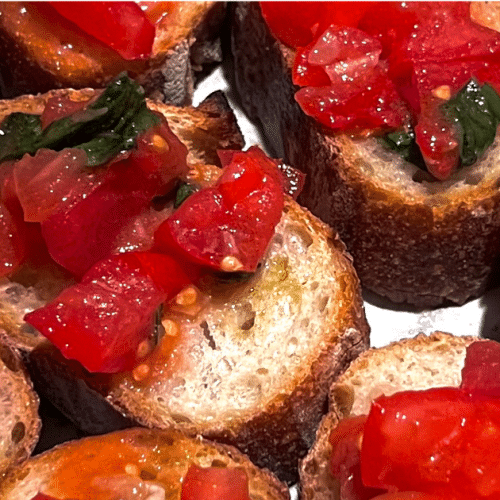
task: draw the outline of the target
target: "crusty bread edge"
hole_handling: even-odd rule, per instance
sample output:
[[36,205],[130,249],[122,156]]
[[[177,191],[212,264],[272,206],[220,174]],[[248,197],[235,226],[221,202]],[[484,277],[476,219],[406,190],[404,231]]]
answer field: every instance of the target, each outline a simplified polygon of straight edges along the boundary
[[482,340],[472,336],[463,336],[459,337],[443,332],[435,332],[429,335],[420,334],[415,337],[393,342],[384,347],[368,349],[352,362],[348,369],[337,380],[330,388],[330,404],[329,411],[322,420],[316,434],[315,442],[308,454],[300,463],[300,500],[340,500],[338,490],[338,483],[330,472],[329,460],[332,449],[329,440],[330,434],[339,421],[350,416],[353,403],[354,391],[349,381],[357,372],[371,368],[375,370],[377,358],[383,362],[384,358],[389,357],[394,358],[394,369],[397,370],[397,359],[408,355],[418,355],[418,348],[435,349],[437,362],[439,363],[439,353],[443,350],[463,349],[465,358],[465,349],[470,343]]

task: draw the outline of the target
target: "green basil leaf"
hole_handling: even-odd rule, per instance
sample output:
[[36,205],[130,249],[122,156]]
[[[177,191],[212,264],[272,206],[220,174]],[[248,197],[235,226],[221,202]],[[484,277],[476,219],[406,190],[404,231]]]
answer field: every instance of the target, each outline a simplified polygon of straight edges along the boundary
[[381,138],[381,144],[402,156],[405,160],[418,166],[426,170],[425,163],[419,148],[416,142],[414,132],[411,128],[409,131],[403,131],[401,130],[389,133]]
[[192,185],[188,183],[182,183],[178,188],[177,190],[175,199],[174,204],[174,208],[176,208],[180,207],[183,202],[192,194],[196,191],[195,187]]
[[123,72],[112,82],[98,98],[84,109],[73,114],[55,121],[42,131],[40,124],[37,128],[33,124],[28,132],[20,123],[12,123],[9,116],[0,129],[0,160],[21,158],[25,153],[34,154],[39,148],[47,148],[59,151],[65,148],[80,148],[86,151],[88,158],[88,166],[102,165],[119,153],[133,147],[138,134],[159,123],[159,118],[146,107],[143,89]]
[[0,130],[0,161],[10,160],[19,158],[27,152],[32,153],[36,152],[37,148],[32,145],[34,137],[38,137],[42,132],[41,119],[39,115],[35,115],[16,112],[8,115],[4,121]]
[[462,166],[472,165],[480,159],[488,147],[493,143],[500,120],[500,97],[492,87],[487,84],[481,85],[473,78],[459,93],[443,105],[443,110],[448,118],[456,124],[460,135],[460,153]]

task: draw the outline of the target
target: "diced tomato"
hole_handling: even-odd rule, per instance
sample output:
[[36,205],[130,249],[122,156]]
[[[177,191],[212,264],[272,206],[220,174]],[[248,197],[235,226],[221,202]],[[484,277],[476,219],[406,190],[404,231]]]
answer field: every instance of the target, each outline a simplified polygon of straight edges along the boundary
[[40,492],[30,500],[58,500],[54,497],[50,496]]
[[84,2],[78,1],[74,2],[63,1],[59,2],[49,2],[52,7],[61,15],[73,23],[79,28],[116,51],[123,58],[127,60],[144,59],[151,55],[155,34],[155,27],[136,3],[132,2]]
[[211,467],[203,468],[194,464],[190,466],[182,484],[181,500],[250,500],[249,492],[248,479],[245,471],[241,469],[222,467]]
[[24,319],[28,323],[35,327],[54,344],[66,358],[78,360],[89,372],[113,373],[131,369],[137,361],[137,352],[139,345],[150,337],[153,327],[154,313],[161,303],[174,297],[181,290],[191,282],[177,263],[168,256],[147,252],[134,252],[111,257],[98,263],[82,278],[81,282],[64,290],[56,299],[44,307],[27,314]]
[[228,270],[224,263],[225,257],[232,257],[239,263],[236,270],[241,271],[254,271],[268,244],[281,217],[284,200],[282,178],[275,161],[270,160],[258,147],[252,147],[247,152],[225,153],[225,158],[231,158],[231,162],[226,168],[214,187],[201,190],[190,196],[169,219],[162,224],[155,233],[155,248],[165,252],[172,252],[188,261],[219,270]]
[[63,96],[57,95],[50,98],[47,102],[41,117],[42,128],[44,129],[53,122],[66,117],[83,109],[89,101],[88,100],[74,101],[69,96]]
[[356,82],[347,82],[343,86],[321,87],[303,87],[295,94],[295,98],[307,115],[311,116],[334,131],[367,131],[378,132],[400,127],[409,122],[410,116],[407,109],[399,97],[394,86],[385,73],[381,69],[375,68],[369,80],[364,81],[364,85],[360,88]]
[[474,342],[467,347],[465,362],[462,372],[462,377],[461,388],[471,394],[491,396],[500,398],[500,343],[494,341],[487,340],[479,342]]
[[372,496],[373,500],[454,500],[453,497],[446,495],[442,495],[425,493],[410,491],[400,491],[402,492],[387,493],[374,497]]
[[360,453],[364,427],[366,420],[366,416],[359,416],[341,420],[331,433],[329,440],[332,446],[332,452],[330,458],[330,467],[332,474],[339,482],[340,492],[340,497],[344,500],[368,500],[385,491],[380,489],[370,488],[364,486],[361,480],[361,476]]
[[[116,252],[123,245],[124,235],[124,228],[133,226],[135,221],[149,211],[150,203],[155,196],[166,193],[172,188],[176,177],[187,172],[187,149],[171,131],[163,118],[162,124],[147,131],[137,138],[137,146],[128,157],[92,174],[73,174],[82,178],[87,175],[88,184],[79,189],[71,184],[71,175],[64,182],[69,191],[60,204],[42,223],[42,232],[52,258],[58,263],[76,276],[81,276],[96,262]],[[141,247],[149,246],[142,239]],[[31,199],[35,206],[38,201]],[[46,186],[41,182],[40,189]]]
[[39,149],[34,156],[26,155],[15,163],[13,172],[17,196],[22,207],[25,222],[42,222],[64,205],[66,201],[85,192],[89,192],[89,187],[99,181],[97,176],[83,169],[87,163],[87,155],[82,149],[65,149],[59,152],[46,149]]
[[415,129],[415,138],[423,157],[428,170],[436,178],[442,180],[446,179],[458,168],[460,161],[460,141],[459,132],[455,124],[445,117],[441,108],[442,100],[431,96],[421,103],[421,115]]
[[373,404],[365,426],[361,455],[362,481],[368,486],[445,495],[449,498],[463,499],[478,498],[497,498],[500,493],[500,479],[497,468],[500,457],[500,450],[491,444],[500,439],[500,400],[472,397],[457,388],[439,388],[425,391],[410,391],[398,393],[389,397],[381,396]]
[[355,27],[371,2],[267,2],[260,2],[262,14],[272,33],[282,42],[288,46],[298,48],[309,44],[318,34],[323,32],[330,24]]

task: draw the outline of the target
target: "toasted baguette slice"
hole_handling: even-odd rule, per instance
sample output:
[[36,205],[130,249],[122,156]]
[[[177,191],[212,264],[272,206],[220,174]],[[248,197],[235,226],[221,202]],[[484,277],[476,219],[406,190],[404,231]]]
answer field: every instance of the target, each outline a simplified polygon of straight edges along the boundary
[[74,498],[110,499],[121,498],[180,499],[182,483],[190,466],[194,464],[200,467],[219,467],[243,470],[248,478],[250,500],[289,500],[288,489],[267,471],[258,469],[243,455],[233,448],[212,443],[201,438],[189,438],[179,432],[141,429],[137,428],[110,434],[68,442],[29,460],[24,466],[12,471],[0,487],[1,500],[14,499],[31,500],[39,491],[59,499]]
[[9,347],[2,333],[0,333],[0,468],[0,481],[9,469],[20,464],[30,456],[39,438],[41,423],[38,413],[39,401],[19,354],[14,348]]
[[261,123],[273,153],[307,174],[305,187],[299,201],[337,230],[353,257],[357,271],[363,286],[396,302],[406,302],[420,306],[436,306],[450,301],[460,304],[480,294],[487,288],[499,256],[500,240],[500,194],[498,190],[500,179],[500,143],[498,139],[479,163],[459,171],[446,182],[432,182],[425,172],[384,148],[376,139],[355,140],[345,135],[333,135],[303,113],[293,96],[298,88],[293,85],[291,75],[294,52],[274,39],[262,18],[258,3],[234,3],[232,43],[236,84],[243,107],[251,118]]
[[342,500],[338,495],[338,487],[330,471],[330,457],[332,449],[329,440],[329,435],[340,419],[351,416],[368,414],[372,400],[382,394],[389,395],[406,390],[422,390],[441,386],[456,387],[460,384],[467,346],[479,338],[466,336],[458,337],[440,332],[436,332],[428,336],[421,334],[413,338],[392,343],[385,347],[367,350],[354,361],[345,372],[332,386],[330,396],[330,411],[323,419],[317,433],[315,444],[301,464],[300,478],[301,500]]
[[[165,105],[157,101],[148,101],[148,105],[153,109],[161,112],[166,116],[171,128],[189,149],[188,163],[193,164],[218,164],[217,149],[240,149],[243,145],[243,140],[235,118],[223,94],[218,92],[213,94],[197,107],[177,107]],[[29,351],[37,345],[42,337],[22,319],[26,313],[41,306],[59,294],[62,289],[72,283],[69,275],[60,268],[52,266],[48,268],[37,268],[24,267],[13,280],[4,279],[0,281],[0,327],[8,333],[14,345],[24,351]],[[0,100],[0,123],[9,113],[18,112],[41,114],[48,99],[56,95],[68,95],[74,100],[85,100],[95,95],[95,91],[90,89],[75,90],[63,89],[36,96],[25,96],[9,100]],[[206,168],[207,175],[211,169]]]
[[[31,350],[30,363],[38,390],[80,425],[92,432],[107,431],[130,424],[120,415],[111,418],[105,411],[112,407],[102,399],[89,403],[79,399],[80,390],[85,396],[87,384],[100,390],[102,395],[131,420],[152,427],[168,427],[174,425],[192,434],[203,434],[238,446],[258,464],[270,468],[291,483],[296,480],[298,458],[304,456],[313,440],[315,426],[320,422],[330,384],[369,343],[369,328],[365,318],[358,279],[351,260],[337,234],[287,197],[283,214],[260,268],[251,278],[240,283],[229,283],[216,279],[204,282],[202,291],[209,300],[200,304],[201,311],[166,308],[164,320],[173,347],[164,354],[145,360],[140,372],[147,375],[142,379],[134,372],[107,380],[103,389],[102,377],[88,377],[71,363],[61,366],[44,346]],[[216,166],[216,148],[237,148],[234,133],[234,117],[207,111],[201,114],[195,109],[174,109],[151,102],[149,106],[164,113],[175,132],[191,149],[190,164],[199,163],[192,181],[208,185],[220,173]],[[18,99],[3,105],[10,110],[26,108],[39,113],[45,97]],[[74,96],[91,95],[91,91],[69,92]],[[23,334],[22,322],[18,322],[19,328],[12,335]]]
[[3,55],[0,65],[0,73],[2,81],[0,96],[6,98],[43,92],[56,88],[66,88],[103,87],[119,73],[126,70],[144,86],[147,93],[157,99],[177,105],[190,104],[194,85],[194,71],[199,71],[203,64],[220,62],[221,54],[218,32],[225,13],[225,4],[221,2],[201,2],[169,2],[172,11],[160,19],[156,25],[156,33],[151,56],[145,61],[125,61],[116,52],[92,37],[88,36],[61,17],[57,23],[47,13],[49,7],[31,2],[15,2],[3,3],[0,7],[0,51]]

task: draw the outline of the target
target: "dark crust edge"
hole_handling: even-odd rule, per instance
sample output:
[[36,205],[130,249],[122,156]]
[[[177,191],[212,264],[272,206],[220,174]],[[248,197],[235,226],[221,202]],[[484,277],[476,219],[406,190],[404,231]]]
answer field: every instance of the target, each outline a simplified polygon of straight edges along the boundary
[[485,191],[484,187],[478,186],[476,198],[458,203],[455,208],[440,212],[429,204],[413,203],[399,193],[391,192],[376,185],[375,180],[357,175],[349,157],[344,157],[338,140],[328,135],[310,118],[304,115],[294,99],[295,88],[292,83],[290,70],[293,53],[274,39],[263,20],[257,3],[232,3],[233,32],[232,41],[236,86],[243,107],[251,119],[261,123],[274,154],[307,173],[306,184],[299,201],[337,230],[354,259],[355,266],[363,286],[396,302],[407,302],[421,307],[443,305],[450,301],[459,304],[480,295],[498,278],[496,270],[500,254],[500,193],[497,186],[500,179]]

